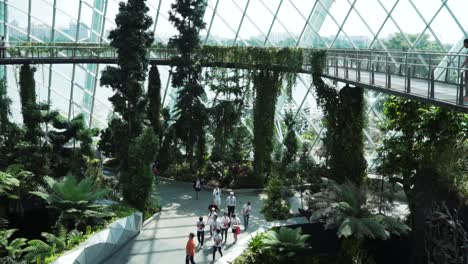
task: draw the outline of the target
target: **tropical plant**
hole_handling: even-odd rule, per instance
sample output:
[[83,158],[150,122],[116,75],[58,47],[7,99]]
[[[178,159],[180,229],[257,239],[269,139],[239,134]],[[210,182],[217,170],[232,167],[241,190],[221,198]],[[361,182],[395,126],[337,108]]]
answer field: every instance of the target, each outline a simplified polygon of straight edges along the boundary
[[23,122],[26,128],[26,133],[25,138],[34,145],[38,144],[41,137],[43,133],[40,127],[41,117],[40,109],[36,102],[36,93],[35,86],[34,73],[36,69],[27,64],[21,66],[20,73],[20,78],[19,85],[20,89],[21,109],[22,114],[23,118]]
[[194,155],[195,153],[198,161],[203,161],[205,153],[205,128],[207,124],[207,116],[205,106],[203,102],[205,95],[204,87],[201,83],[202,79],[202,73],[199,32],[204,29],[206,25],[203,19],[207,2],[202,0],[177,0],[171,7],[169,14],[169,21],[173,23],[179,34],[170,39],[169,45],[177,49],[180,55],[172,59],[175,67],[172,76],[172,86],[178,89],[174,113],[175,112],[176,120],[175,124],[177,137],[184,143],[186,156],[193,174],[195,172]]
[[14,177],[9,173],[0,171],[0,197],[3,196],[10,198],[16,199],[19,197],[14,194],[16,194],[15,189],[19,187],[20,185],[20,181]]
[[27,244],[23,251],[26,253],[22,258],[28,263],[42,263],[46,258],[50,258],[63,251],[67,248],[66,237],[66,232],[60,232],[59,236],[44,232],[40,235],[45,238],[45,241],[37,239],[30,240]]
[[373,215],[367,201],[367,193],[364,188],[360,188],[349,182],[340,185],[330,180],[322,191],[311,196],[309,202],[309,207],[315,210],[311,217],[311,221],[317,221],[325,223],[325,228],[330,229],[337,228],[337,237],[352,237],[359,239],[369,238],[385,240],[389,238],[391,234],[400,235],[408,232],[410,229],[407,225],[389,216],[379,215]]
[[7,95],[7,85],[5,80],[0,80],[0,142],[2,142],[4,136],[9,129],[9,127],[11,124],[9,118],[11,115],[11,111],[10,107],[12,102],[10,98]]
[[285,227],[281,227],[278,231],[274,230],[270,230],[265,233],[262,238],[262,241],[264,248],[272,258],[278,261],[282,261],[290,258],[294,256],[299,251],[306,248],[306,241],[309,239],[310,235],[303,235],[300,227],[295,229]]
[[7,230],[4,229],[0,230],[0,256],[2,256],[6,255],[11,258],[15,260],[19,260],[23,252],[27,240],[24,238],[17,238],[13,240],[10,239],[13,234],[17,231],[19,230],[15,229],[9,229]]
[[104,197],[109,190],[103,189],[99,189],[92,178],[85,178],[79,182],[77,180],[75,176],[69,175],[58,181],[49,177],[44,177],[44,180],[48,187],[48,191],[35,191],[31,193],[45,200],[51,208],[58,210],[59,214],[59,222],[65,226],[72,224],[76,230],[80,224],[86,224],[89,220],[100,221],[104,218],[112,216],[106,205],[97,204],[96,202]]
[[265,215],[265,217],[268,221],[277,220],[284,220],[288,218],[290,214],[290,207],[289,202],[284,197],[282,191],[284,187],[283,182],[276,175],[270,178],[265,191],[267,198],[264,200],[263,205],[261,212]]

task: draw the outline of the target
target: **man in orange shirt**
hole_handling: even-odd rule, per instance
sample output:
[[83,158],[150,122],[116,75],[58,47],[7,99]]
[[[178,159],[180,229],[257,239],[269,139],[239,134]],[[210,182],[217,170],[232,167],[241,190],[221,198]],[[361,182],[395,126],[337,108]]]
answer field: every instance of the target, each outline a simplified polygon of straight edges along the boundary
[[193,240],[193,239],[195,235],[192,233],[189,234],[189,239],[186,246],[186,264],[189,264],[189,261],[191,264],[195,264],[194,260],[195,250],[195,244]]

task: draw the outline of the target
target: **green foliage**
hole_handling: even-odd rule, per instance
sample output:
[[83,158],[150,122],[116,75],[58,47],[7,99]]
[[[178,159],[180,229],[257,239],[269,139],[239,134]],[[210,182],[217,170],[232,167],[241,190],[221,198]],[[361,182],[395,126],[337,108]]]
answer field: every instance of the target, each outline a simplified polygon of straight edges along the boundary
[[15,194],[15,189],[19,187],[20,185],[20,181],[7,172],[1,172],[0,170],[0,197],[4,196],[5,197],[17,199],[18,198]]
[[36,239],[28,241],[28,246],[24,250],[25,254],[23,258],[27,263],[51,263],[51,261],[46,261],[46,259],[54,258],[59,253],[65,250],[67,245],[66,238],[66,230],[65,232],[61,232],[61,234],[57,236],[53,234],[42,232],[41,236],[45,238],[46,241]]
[[124,170],[127,165],[127,151],[129,147],[128,143],[139,135],[143,128],[143,121],[145,114],[147,103],[142,85],[145,80],[148,63],[147,51],[154,39],[152,33],[148,30],[152,23],[152,18],[146,13],[150,10],[146,5],[146,0],[131,0],[119,3],[119,12],[115,18],[116,28],[110,32],[108,37],[111,41],[111,46],[117,49],[118,59],[118,67],[108,66],[103,70],[100,82],[102,86],[110,86],[115,93],[109,99],[112,103],[116,112],[122,117],[122,121],[126,129],[118,132],[125,132],[125,136],[121,138],[123,148],[117,150],[122,151],[118,157],[123,159]]
[[67,227],[70,223],[76,228],[81,224],[85,224],[91,220],[99,220],[103,218],[113,216],[109,211],[107,206],[95,203],[99,200],[103,198],[108,191],[104,189],[99,189],[92,178],[86,178],[79,182],[78,182],[74,176],[69,175],[58,181],[46,176],[44,179],[48,187],[48,192],[40,191],[35,191],[31,193],[45,200],[51,208],[58,210],[60,214],[59,218],[59,222]]
[[[285,149],[283,153],[281,162],[282,164],[282,168],[287,169],[288,165],[296,162],[297,156],[297,152],[299,151],[300,143],[296,134],[295,127],[294,113],[288,111],[285,115],[284,121],[287,128],[287,132],[283,142]],[[289,179],[292,175],[288,175]]]
[[18,230],[16,229],[10,229],[6,230],[1,228],[0,233],[0,256],[2,256],[6,255],[12,259],[15,260],[19,260],[23,252],[24,248],[26,244],[26,239],[24,238],[17,238],[13,240],[10,239],[13,234]]
[[152,129],[146,128],[141,135],[130,143],[128,155],[128,167],[122,171],[120,182],[122,186],[122,191],[125,202],[139,210],[144,211],[146,203],[150,195],[152,189],[153,177],[150,169],[150,165],[154,159],[155,155],[157,152],[158,139],[154,134]]
[[7,85],[5,80],[0,80],[0,143],[4,140],[4,136],[10,128],[11,124],[9,118],[11,115],[11,105],[12,101],[11,100],[7,95]]
[[452,213],[443,202],[442,204],[434,204],[427,219],[428,224],[427,229],[427,237],[425,246],[428,263],[457,263],[464,264],[468,263],[467,253],[468,237],[468,233],[465,229],[461,220],[456,211]]
[[126,130],[126,126],[124,122],[121,118],[115,117],[110,120],[106,129],[102,130],[100,135],[100,139],[98,143],[98,149],[103,152],[104,155],[115,158],[119,161],[121,161],[126,150],[128,144],[125,140],[121,140],[126,136],[127,132]]
[[29,64],[26,64],[21,66],[20,72],[19,83],[20,89],[21,109],[23,117],[23,122],[26,128],[26,133],[25,137],[28,141],[34,145],[38,144],[39,140],[43,133],[40,127],[41,117],[40,109],[36,102],[36,94],[34,77],[35,67],[31,68]]
[[209,110],[210,125],[214,139],[211,156],[211,160],[216,161],[233,161],[233,159],[239,160],[239,157],[233,157],[237,154],[233,146],[240,143],[237,141],[239,134],[236,130],[241,126],[240,122],[245,105],[246,96],[249,92],[249,87],[244,78],[247,73],[236,70],[219,69],[215,68],[210,71],[208,82],[210,90],[214,92],[215,96],[212,103],[212,106]]
[[380,239],[384,240],[389,238],[391,234],[400,235],[408,232],[411,228],[391,217],[382,215],[373,215],[367,200],[366,190],[355,185],[349,182],[339,185],[331,181],[324,190],[311,196],[308,207],[314,210],[310,220],[324,222],[325,228],[329,229],[338,228],[337,236],[346,238],[351,237],[358,240],[362,240],[363,238]]
[[242,65],[238,68],[244,68],[251,71],[251,75],[244,76],[249,83],[254,79],[256,74],[255,72],[258,68],[263,70],[268,69],[274,71],[281,72],[281,78],[286,81],[287,94],[290,98],[292,89],[296,82],[297,72],[301,70],[303,66],[303,49],[297,48],[270,48],[246,46],[225,46],[218,45],[214,46],[202,46],[202,52],[208,62],[228,62],[233,64]]
[[271,174],[271,154],[273,150],[273,142],[274,122],[277,98],[281,90],[281,77],[279,72],[274,72],[267,70],[260,70],[253,73],[254,75],[253,82],[255,90],[254,121],[254,137],[253,141],[254,153],[254,169],[255,181],[259,186],[263,185],[267,175]]
[[317,103],[322,107],[324,114],[324,124],[327,129],[323,141],[325,153],[326,165],[329,171],[329,177],[334,180],[342,183],[348,180],[359,185],[363,182],[367,163],[364,156],[364,140],[365,112],[364,110],[365,102],[363,94],[363,89],[358,87],[352,88],[346,86],[339,91],[325,84],[319,76],[314,76],[314,83],[316,87],[317,97]]
[[175,124],[177,137],[184,143],[187,158],[193,173],[195,171],[194,164],[195,145],[198,149],[196,155],[199,162],[204,160],[205,128],[207,124],[207,118],[205,106],[202,100],[206,96],[202,83],[202,74],[200,44],[199,32],[206,27],[203,19],[207,2],[202,0],[177,0],[171,7],[169,14],[169,20],[179,32],[179,34],[170,39],[169,46],[176,48],[179,52],[179,56],[173,58],[172,63],[175,67],[172,76],[172,86],[178,89],[174,113],[175,112],[176,120]]
[[[310,146],[308,143],[304,143],[296,166],[296,171],[301,179],[301,185],[303,180],[310,184],[309,189],[310,193],[314,193],[319,191],[321,186],[321,171],[317,164],[316,164],[311,156],[310,151]],[[301,191],[303,191],[302,189],[301,187]]]
[[148,118],[154,131],[155,135],[159,135],[160,120],[161,98],[161,84],[160,75],[158,70],[157,65],[152,65],[149,72],[148,89],[148,96],[149,100],[148,107]]
[[265,217],[268,221],[277,220],[284,220],[290,217],[290,206],[287,198],[283,195],[282,191],[284,187],[283,183],[276,175],[270,178],[265,191],[267,197],[263,204],[261,212],[265,215]]
[[302,235],[302,232],[300,228],[293,229],[285,227],[281,227],[279,231],[271,230],[265,233],[262,238],[263,245],[265,250],[269,251],[269,255],[278,261],[283,261],[288,259],[292,257],[299,251],[306,248],[306,242],[308,238],[309,240],[310,235]]

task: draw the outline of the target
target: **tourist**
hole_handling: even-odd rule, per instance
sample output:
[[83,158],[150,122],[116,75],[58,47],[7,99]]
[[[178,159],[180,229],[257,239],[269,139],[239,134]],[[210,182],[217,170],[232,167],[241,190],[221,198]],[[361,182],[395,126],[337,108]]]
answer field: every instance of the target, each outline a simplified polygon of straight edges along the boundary
[[209,215],[212,211],[214,207],[216,213],[217,212],[219,211],[219,208],[213,200],[210,205],[208,207],[208,213]]
[[215,203],[216,203],[218,207],[221,207],[221,190],[218,186],[217,184],[216,186],[213,190],[213,199]]
[[231,218],[235,211],[236,201],[236,197],[235,197],[233,192],[230,192],[230,193],[226,200],[227,205],[228,209],[228,216]]
[[225,211],[223,218],[222,216],[221,221],[221,235],[223,239],[224,237],[224,241],[226,244],[227,240],[227,235],[230,224],[230,219]]
[[205,224],[204,220],[203,222],[203,217],[199,217],[199,221],[197,223],[197,239],[200,247],[202,247],[204,242]]
[[230,219],[231,223],[232,231],[234,238],[234,245],[237,241],[237,238],[240,233],[240,225],[241,223],[239,218],[234,214],[233,213],[231,220]]
[[247,230],[249,222],[249,219],[251,211],[251,204],[250,202],[246,202],[248,203],[244,204],[242,212],[243,213],[244,223],[245,230]]
[[158,168],[157,168],[159,164],[158,163],[156,159],[152,164],[151,166],[151,170],[155,179],[155,183],[158,184],[159,184],[159,172]]
[[[464,70],[464,74],[465,90],[464,103],[468,103],[468,69],[466,69]],[[468,68],[468,39],[464,39],[464,43],[463,44],[465,49],[467,49],[467,52],[465,56],[464,61],[461,67],[462,68]]]
[[193,186],[195,190],[196,194],[196,200],[198,200],[200,189],[201,191],[201,181],[199,177],[197,177],[197,179],[195,181]]
[[194,260],[195,250],[195,245],[193,239],[195,235],[192,233],[189,234],[189,239],[186,246],[186,264],[189,264],[189,261],[191,264],[195,264]]
[[219,252],[222,258],[223,255],[221,249],[222,245],[222,241],[221,230],[218,229],[216,232],[216,234],[213,239],[214,243],[213,252],[213,264],[215,260],[215,257],[216,251],[220,251]]
[[210,221],[210,236],[213,237],[213,232],[216,232],[219,228],[220,230],[220,225],[221,225],[218,219],[217,213],[215,212],[212,216],[211,220]]

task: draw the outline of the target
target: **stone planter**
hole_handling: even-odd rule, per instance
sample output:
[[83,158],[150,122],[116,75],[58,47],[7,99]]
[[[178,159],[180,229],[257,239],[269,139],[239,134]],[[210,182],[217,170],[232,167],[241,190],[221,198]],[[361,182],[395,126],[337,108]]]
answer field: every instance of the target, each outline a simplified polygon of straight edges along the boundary
[[116,220],[104,229],[93,235],[87,240],[74,249],[63,254],[63,255],[53,262],[55,264],[95,264],[100,263],[111,255],[127,242],[138,234],[142,227],[142,222],[143,216],[141,212],[136,212],[129,216]]

